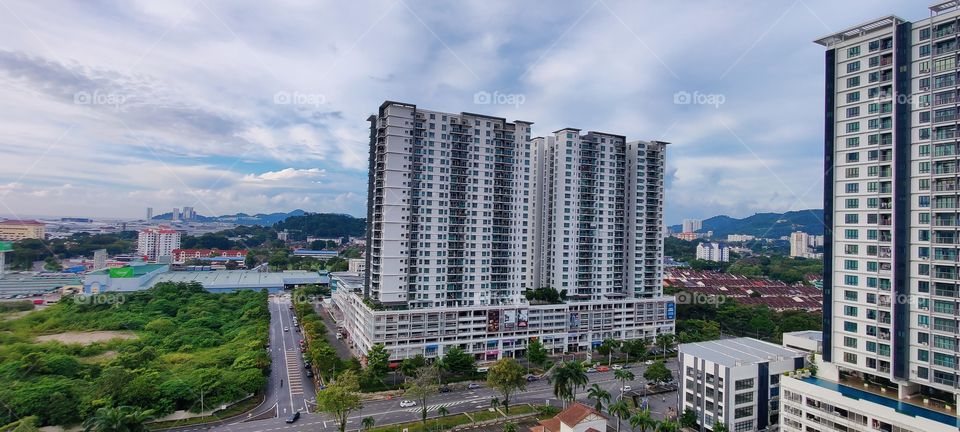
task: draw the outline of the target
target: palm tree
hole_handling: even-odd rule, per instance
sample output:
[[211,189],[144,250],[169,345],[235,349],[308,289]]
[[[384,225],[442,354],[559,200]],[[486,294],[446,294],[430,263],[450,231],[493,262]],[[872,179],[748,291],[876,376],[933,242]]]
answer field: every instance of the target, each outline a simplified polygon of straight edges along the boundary
[[674,421],[666,421],[666,420],[657,424],[655,431],[658,432],[675,432],[679,431],[679,424]]
[[552,370],[550,380],[553,384],[553,392],[555,396],[563,402],[565,408],[568,401],[572,401],[576,399],[576,391],[579,386],[585,386],[589,381],[582,363],[572,360],[555,366]]
[[[439,416],[443,419],[449,414],[449,410],[444,406],[440,406],[437,411]],[[438,423],[440,423],[439,420]]]
[[518,427],[516,423],[509,422],[504,425],[504,427],[503,431],[506,432],[518,432]]
[[154,410],[143,410],[130,406],[121,406],[116,408],[104,407],[97,410],[94,415],[83,422],[84,432],[139,432],[147,430],[143,424],[154,417]]
[[656,427],[657,423],[652,417],[649,409],[643,409],[645,410],[638,411],[631,416],[628,420],[632,428],[640,428],[640,432],[647,432],[648,429],[652,429]]
[[616,402],[609,406],[608,409],[609,413],[617,418],[617,432],[619,432],[621,424],[621,419],[630,417],[630,409],[626,401],[621,398]]
[[597,384],[594,384],[588,389],[587,398],[596,400],[595,401],[594,409],[598,411],[602,411],[604,402],[609,403],[611,398],[610,393],[601,387]]
[[631,381],[635,379],[635,375],[631,371],[624,369],[614,371],[614,376],[621,384],[621,388],[620,397],[622,398],[624,393],[622,389],[627,381]]
[[361,422],[364,430],[369,430],[373,428],[375,424],[375,419],[372,417],[364,417]]

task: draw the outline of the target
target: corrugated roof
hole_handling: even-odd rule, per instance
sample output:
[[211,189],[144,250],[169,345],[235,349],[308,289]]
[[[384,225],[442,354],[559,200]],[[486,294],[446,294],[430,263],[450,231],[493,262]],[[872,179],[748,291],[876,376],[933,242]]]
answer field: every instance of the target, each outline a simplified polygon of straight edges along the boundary
[[704,342],[681,344],[679,348],[680,353],[709,361],[728,367],[733,367],[770,361],[803,356],[803,353],[777,345],[751,338],[743,338],[723,339]]

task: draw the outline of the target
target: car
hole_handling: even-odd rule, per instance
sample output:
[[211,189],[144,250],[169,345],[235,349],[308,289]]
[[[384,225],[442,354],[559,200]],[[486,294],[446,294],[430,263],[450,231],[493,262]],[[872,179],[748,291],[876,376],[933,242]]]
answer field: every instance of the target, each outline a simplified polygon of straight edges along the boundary
[[586,369],[587,374],[588,373],[593,373],[597,372],[597,369],[592,367],[590,367]]
[[479,373],[485,373],[489,371],[489,367],[480,367],[475,370]]
[[294,413],[291,416],[286,419],[286,423],[291,424],[297,421],[300,417],[300,412],[298,411]]
[[337,340],[338,340],[342,339],[342,335],[340,333],[336,333],[335,336]]
[[312,370],[308,368],[307,370],[306,368],[306,375],[307,377],[312,378],[314,374],[313,374]]
[[287,307],[291,310],[293,310],[293,306],[292,304]]
[[610,368],[606,366],[600,366],[596,368],[597,373],[598,372],[606,372],[610,371]]
[[451,389],[446,385],[439,387],[439,392],[443,393],[447,393],[451,391]]
[[538,381],[540,378],[534,375],[528,375],[526,378],[527,382],[531,382]]
[[469,383],[467,388],[470,389],[477,389],[481,387],[481,385],[477,383],[472,382],[470,383]]
[[624,393],[632,391],[632,387],[628,385],[626,385],[622,387],[621,386],[620,390],[623,394]]
[[647,360],[645,363],[645,365],[649,366],[654,364],[654,361],[652,360]]
[[284,327],[284,332],[288,332],[289,331],[289,327]]
[[616,371],[617,370],[622,370],[623,368],[623,366],[618,364],[615,364],[611,366],[611,369]]
[[400,403],[400,407],[405,408],[409,407],[413,407],[417,405],[418,404],[414,401],[410,400],[402,400]]
[[631,364],[627,363],[622,366],[623,369],[630,369],[634,366]]

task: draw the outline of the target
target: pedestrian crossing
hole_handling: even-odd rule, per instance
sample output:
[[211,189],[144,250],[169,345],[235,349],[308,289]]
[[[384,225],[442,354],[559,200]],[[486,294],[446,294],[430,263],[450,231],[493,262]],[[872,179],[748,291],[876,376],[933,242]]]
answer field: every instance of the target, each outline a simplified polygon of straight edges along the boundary
[[303,384],[299,364],[299,359],[300,355],[298,351],[292,350],[287,350],[285,353],[285,363],[287,371],[289,390],[292,395],[303,395]]
[[[444,403],[428,405],[426,410],[429,412],[433,412],[439,410],[440,407],[450,407],[466,403],[469,401],[463,400],[459,401],[455,401]],[[405,410],[406,412],[417,413],[421,413],[421,407],[417,406]]]

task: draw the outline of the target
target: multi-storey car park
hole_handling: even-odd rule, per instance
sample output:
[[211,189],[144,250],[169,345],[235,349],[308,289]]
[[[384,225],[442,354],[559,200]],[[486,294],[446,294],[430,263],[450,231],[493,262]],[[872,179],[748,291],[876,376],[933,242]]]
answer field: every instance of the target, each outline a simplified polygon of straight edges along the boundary
[[960,3],[952,1],[931,6],[929,18],[912,22],[890,15],[817,40],[827,48],[825,110],[825,211],[826,215],[823,360],[817,377],[785,378],[781,428],[789,431],[818,430],[956,431],[960,321],[958,278],[958,165],[958,38],[960,27]]
[[[362,287],[352,278],[335,278],[334,302],[343,318],[344,330],[360,352],[382,342],[396,359],[422,354],[434,358],[455,345],[485,360],[521,354],[531,337],[540,338],[554,353],[585,350],[610,337],[621,339],[648,338],[673,331],[674,298],[662,296],[662,225],[665,142],[626,141],[624,136],[568,128],[555,131],[552,136],[530,138],[531,123],[472,113],[449,113],[425,110],[412,104],[387,101],[370,120],[370,145],[366,271]],[[566,303],[542,304],[525,299],[525,290],[547,286],[567,293]]]

